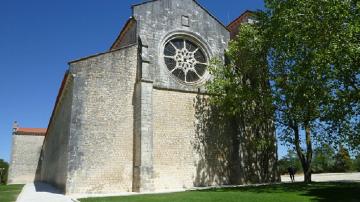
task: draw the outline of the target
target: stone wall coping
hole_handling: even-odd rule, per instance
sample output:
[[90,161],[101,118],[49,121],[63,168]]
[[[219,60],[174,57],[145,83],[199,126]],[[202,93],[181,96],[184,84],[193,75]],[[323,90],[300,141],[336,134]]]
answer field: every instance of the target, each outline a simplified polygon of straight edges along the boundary
[[71,65],[71,64],[79,62],[92,58],[103,55],[115,52],[125,49],[126,49],[133,46],[138,45],[136,44],[130,44],[130,45],[122,47],[118,49],[108,51],[99,53],[92,55],[82,58],[78,59],[68,62],[69,65]]

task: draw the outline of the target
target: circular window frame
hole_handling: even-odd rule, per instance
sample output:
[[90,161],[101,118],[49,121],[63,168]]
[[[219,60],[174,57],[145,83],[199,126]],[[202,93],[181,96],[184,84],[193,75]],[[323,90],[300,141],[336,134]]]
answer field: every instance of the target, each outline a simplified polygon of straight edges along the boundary
[[[208,68],[210,64],[211,52],[208,50],[210,50],[204,41],[199,37],[194,35],[194,34],[186,32],[173,32],[165,37],[159,48],[160,55],[159,60],[160,58],[160,63],[163,68],[168,74],[169,76],[179,83],[189,86],[196,86],[201,85],[209,79],[210,77],[209,69]],[[179,78],[170,71],[165,61],[165,53],[164,55],[165,46],[171,41],[176,39],[178,39],[187,40],[194,44],[199,48],[200,48],[207,62],[207,66],[206,66],[204,74],[197,80],[193,82],[186,82],[186,78],[185,76],[185,80],[183,80]]]

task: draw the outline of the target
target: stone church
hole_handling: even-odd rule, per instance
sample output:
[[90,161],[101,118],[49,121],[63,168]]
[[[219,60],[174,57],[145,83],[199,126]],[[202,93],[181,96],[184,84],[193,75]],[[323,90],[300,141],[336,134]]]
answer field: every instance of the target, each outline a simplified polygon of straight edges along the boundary
[[[253,151],[248,149],[248,142],[236,140],[241,136],[236,128],[232,127],[231,120],[216,115],[207,102],[207,94],[204,85],[211,77],[208,68],[211,58],[217,57],[224,60],[224,54],[231,36],[235,36],[240,24],[250,20],[251,12],[246,12],[226,27],[195,0],[153,0],[132,6],[132,15],[111,47],[106,52],[69,62],[69,68],[65,75],[46,131],[25,129],[28,133],[18,126],[14,126],[13,139],[13,148],[9,179],[9,183],[24,183],[28,181],[40,181],[52,184],[67,194],[94,193],[145,192],[177,190],[184,190],[196,187],[278,181],[276,143],[274,130],[264,135],[272,138],[273,146],[263,151]],[[25,141],[36,137],[38,141]]]

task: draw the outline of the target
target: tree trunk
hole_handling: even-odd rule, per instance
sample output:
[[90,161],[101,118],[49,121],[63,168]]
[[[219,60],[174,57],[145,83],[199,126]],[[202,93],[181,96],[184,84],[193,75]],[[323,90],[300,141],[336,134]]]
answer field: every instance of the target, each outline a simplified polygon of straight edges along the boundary
[[304,174],[304,182],[307,183],[311,183],[311,172],[312,152],[312,148],[311,135],[311,131],[310,124],[306,123],[305,126],[306,146],[306,157],[304,154],[301,148],[300,140],[300,136],[299,131],[297,124],[296,125],[293,129],[295,134],[295,140],[294,142],[296,151],[299,158],[300,159]]
[[311,183],[311,174],[312,168],[311,170],[312,156],[312,147],[311,134],[311,130],[310,125],[311,124],[307,123],[305,125],[306,144],[307,148],[306,161],[306,171],[304,168],[304,182],[307,183]]
[[304,182],[307,183],[311,183],[312,179],[311,181],[311,174],[312,176],[311,171],[311,167],[310,167],[305,171],[304,169]]

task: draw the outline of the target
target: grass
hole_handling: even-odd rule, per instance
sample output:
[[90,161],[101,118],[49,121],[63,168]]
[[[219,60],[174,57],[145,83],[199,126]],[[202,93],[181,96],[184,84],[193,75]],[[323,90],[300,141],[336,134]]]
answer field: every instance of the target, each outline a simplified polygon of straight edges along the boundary
[[3,202],[15,202],[17,197],[21,191],[24,185],[0,185],[0,201]]
[[341,201],[342,202],[360,202],[360,183],[315,183],[307,185],[302,183],[296,183],[294,184],[286,184],[272,185],[253,187],[229,188],[204,190],[200,191],[191,191],[179,193],[152,195],[144,195],[132,196],[118,197],[96,198],[80,199],[81,202],[271,202],[269,201],[278,202],[306,202],[310,201],[329,202]]

